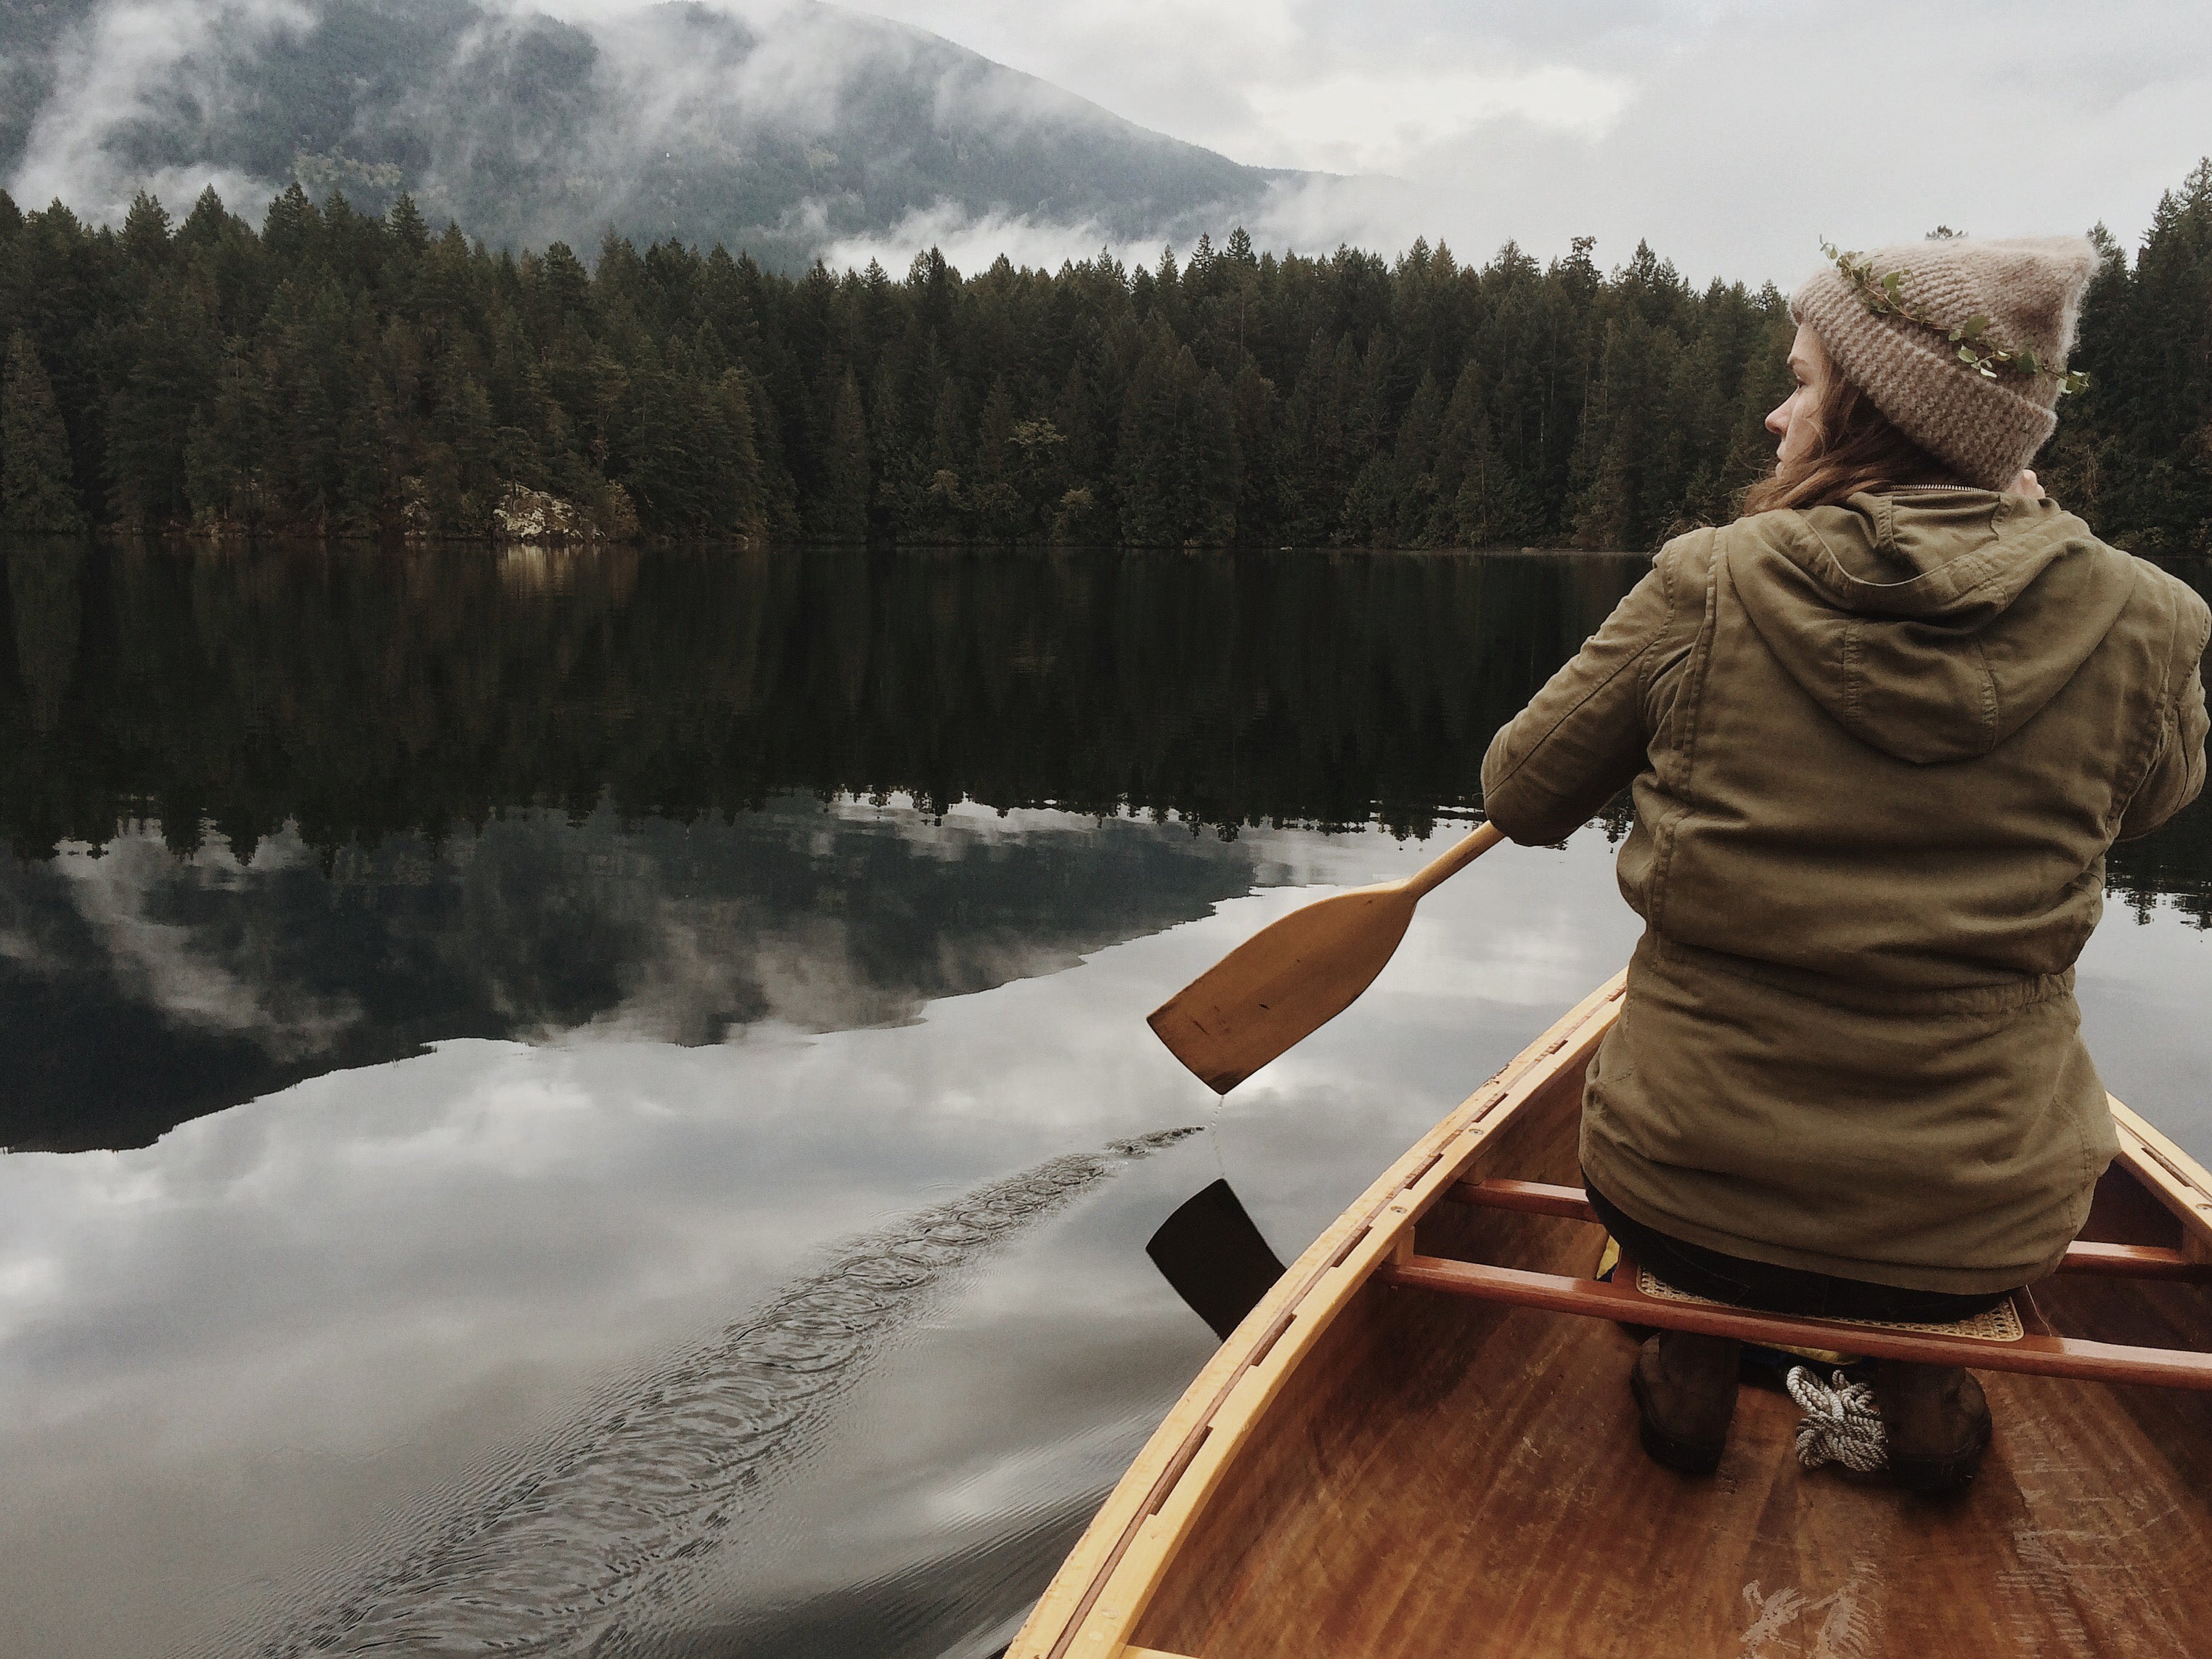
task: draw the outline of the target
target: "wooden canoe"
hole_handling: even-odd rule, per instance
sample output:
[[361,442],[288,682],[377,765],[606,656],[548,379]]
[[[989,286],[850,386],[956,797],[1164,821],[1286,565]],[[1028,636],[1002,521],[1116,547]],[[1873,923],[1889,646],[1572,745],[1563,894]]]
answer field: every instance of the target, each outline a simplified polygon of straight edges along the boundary
[[[2212,1178],[2171,1142],[2115,1101],[2122,1152],[2101,1188],[2075,1267],[2033,1289],[2053,1375],[1982,1370],[1998,1428],[1978,1480],[1960,1498],[1936,1501],[1795,1461],[1796,1406],[1782,1393],[1746,1387],[1718,1474],[1688,1480],[1650,1463],[1639,1449],[1625,1377],[1635,1344],[1612,1320],[1436,1291],[1422,1264],[1485,1263],[1550,1285],[1589,1285],[1602,1237],[1556,1189],[1573,1182],[1583,1074],[1624,993],[1618,978],[1578,1006],[1410,1150],[1305,1251],[1206,1365],[1116,1486],[1012,1644],[1008,1659],[1350,1659],[1353,1656],[1784,1656],[2179,1654],[2212,1651]],[[2142,1347],[2161,1384],[2094,1380]],[[1498,1200],[1460,1203],[1488,1181]]]

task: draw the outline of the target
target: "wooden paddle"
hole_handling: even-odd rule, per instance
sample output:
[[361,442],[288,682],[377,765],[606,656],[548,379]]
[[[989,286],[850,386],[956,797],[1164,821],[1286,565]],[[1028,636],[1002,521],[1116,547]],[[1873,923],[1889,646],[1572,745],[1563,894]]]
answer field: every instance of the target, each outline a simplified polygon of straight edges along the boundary
[[1356,889],[1322,899],[1271,923],[1153,1012],[1148,1023],[1176,1058],[1217,1093],[1225,1093],[1339,1013],[1364,992],[1395,953],[1420,898],[1504,837],[1486,823],[1413,874],[1397,881]]

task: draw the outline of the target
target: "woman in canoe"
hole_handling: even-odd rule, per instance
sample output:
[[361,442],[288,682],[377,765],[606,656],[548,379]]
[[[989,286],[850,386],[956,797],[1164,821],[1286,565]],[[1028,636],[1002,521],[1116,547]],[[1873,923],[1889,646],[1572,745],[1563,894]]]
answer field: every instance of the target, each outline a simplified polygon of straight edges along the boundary
[[[1683,1291],[1760,1310],[1832,1317],[1926,1322],[1968,1318],[2053,1268],[2081,1225],[2115,1144],[2103,1086],[2079,1036],[2072,969],[2100,914],[2106,848],[2163,823],[2203,787],[2207,715],[2201,669],[2212,616],[2184,583],[2100,542],[2023,471],[2050,433],[2094,250],[2084,240],[1945,239],[1835,258],[1792,296],[1794,391],[1766,420],[1779,453],[1736,522],[1676,538],[1602,628],[1492,743],[1483,774],[1488,817],[1516,842],[1556,842],[1632,784],[1636,823],[1618,861],[1622,893],[1645,921],[1621,1017],[1589,1071],[1580,1152],[1590,1200],[1632,1256]],[[1647,1452],[1689,1473],[1717,1467],[1736,1399],[1738,1342],[1668,1332],[1646,1344],[1631,1376]],[[1875,1383],[1899,1480],[1932,1492],[1971,1480],[1991,1431],[1982,1389],[1962,1369],[1881,1362]]]

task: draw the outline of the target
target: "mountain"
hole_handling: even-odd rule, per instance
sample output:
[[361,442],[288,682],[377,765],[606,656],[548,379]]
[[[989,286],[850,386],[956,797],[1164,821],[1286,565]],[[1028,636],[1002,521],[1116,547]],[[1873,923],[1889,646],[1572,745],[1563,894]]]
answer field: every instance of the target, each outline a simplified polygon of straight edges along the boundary
[[1085,100],[924,31],[805,0],[737,13],[693,3],[659,4],[587,25],[476,0],[0,0],[0,179],[26,207],[58,196],[88,217],[117,220],[135,190],[149,188],[180,210],[209,182],[248,214],[292,179],[376,210],[407,190],[434,222],[450,216],[496,246],[532,246],[559,239],[589,251],[611,228],[638,240],[718,241],[787,269],[845,240],[882,234],[920,215],[951,222],[991,216],[1095,232],[1102,240],[1220,233],[1288,174],[1247,167],[1127,122]]

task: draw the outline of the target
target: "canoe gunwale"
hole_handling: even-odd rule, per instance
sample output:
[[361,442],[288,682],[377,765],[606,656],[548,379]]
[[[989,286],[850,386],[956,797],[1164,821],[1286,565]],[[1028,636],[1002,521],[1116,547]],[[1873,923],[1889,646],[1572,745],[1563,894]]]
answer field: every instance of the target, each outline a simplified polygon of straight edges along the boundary
[[1352,1297],[1382,1267],[1412,1256],[1415,1224],[1447,1194],[1482,1148],[1560,1073],[1583,1067],[1614,1022],[1626,988],[1625,969],[1577,1004],[1403,1154],[1309,1247],[1205,1366],[1116,1485],[1008,1650],[1007,1659],[1116,1659],[1206,1498],[1279,1389]]
[[2183,1255],[2196,1262],[2212,1262],[2212,1175],[2173,1141],[2121,1101],[2107,1094],[2118,1142],[2118,1163],[2176,1218],[2181,1226]]

